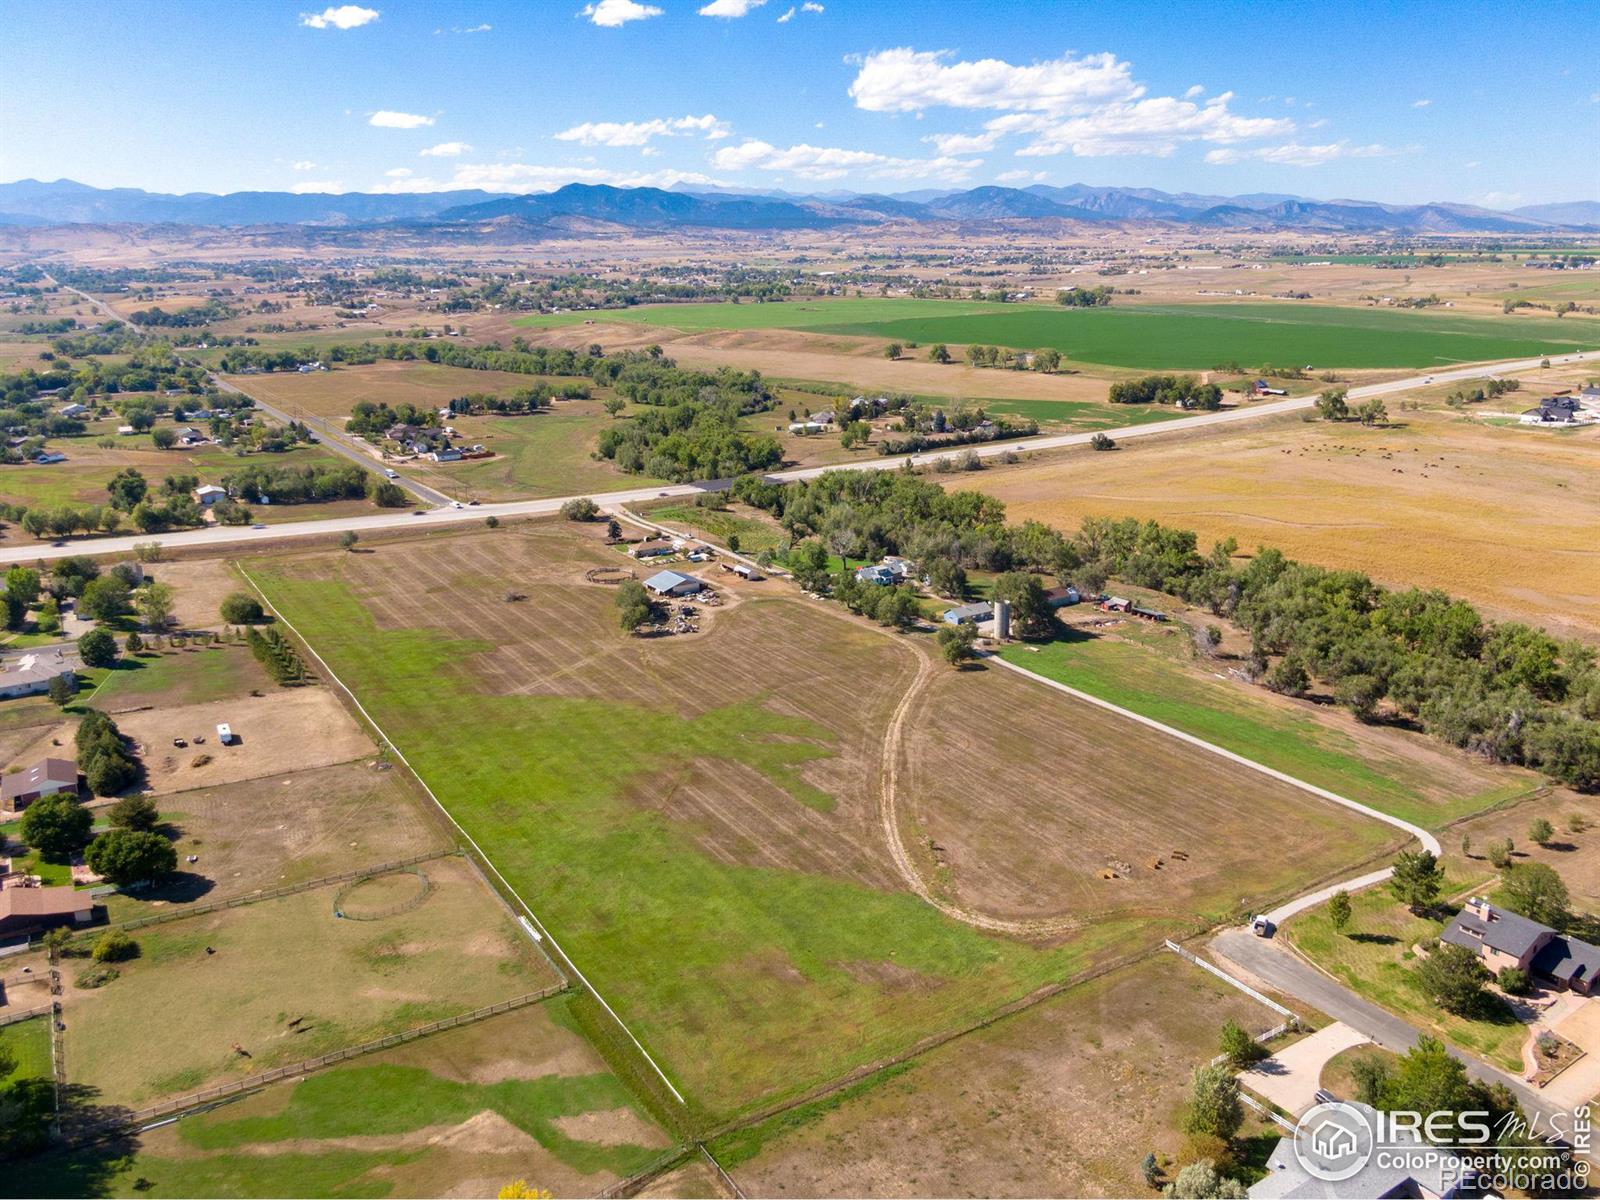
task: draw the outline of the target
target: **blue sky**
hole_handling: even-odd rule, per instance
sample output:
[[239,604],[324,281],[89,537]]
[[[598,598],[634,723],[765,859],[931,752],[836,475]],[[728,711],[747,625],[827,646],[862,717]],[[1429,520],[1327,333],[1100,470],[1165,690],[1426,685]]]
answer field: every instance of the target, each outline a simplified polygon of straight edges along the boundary
[[1600,29],[1594,2],[1494,3],[1135,3],[1104,0],[542,0],[372,1],[331,7],[271,2],[7,0],[0,20],[0,179],[69,177],[92,184],[165,190],[545,190],[567,182],[698,183],[800,191],[901,191],[995,183],[1110,184],[1217,193],[1266,191],[1411,202],[1449,198],[1497,206],[1600,197]]

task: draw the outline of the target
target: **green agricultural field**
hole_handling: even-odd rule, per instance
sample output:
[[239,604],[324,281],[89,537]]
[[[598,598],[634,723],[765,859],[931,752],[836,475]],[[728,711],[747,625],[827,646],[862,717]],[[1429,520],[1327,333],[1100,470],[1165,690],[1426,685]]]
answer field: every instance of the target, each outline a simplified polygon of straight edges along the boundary
[[[889,885],[870,841],[811,779],[859,779],[894,696],[875,683],[855,703],[840,700],[853,671],[899,680],[903,667],[885,638],[788,603],[766,614],[727,612],[728,637],[652,665],[638,663],[639,644],[615,638],[610,603],[588,604],[570,586],[530,574],[530,562],[557,569],[571,542],[547,534],[523,552],[504,534],[456,540],[438,553],[410,556],[409,604],[370,574],[355,588],[326,574],[343,563],[326,557],[254,574],[272,602],[330,663],[507,877],[527,896],[566,950],[669,1070],[697,1111],[726,1117],[770,1095],[796,1092],[1060,979],[1136,932],[1129,922],[1107,923],[1063,949],[1043,949],[982,934]],[[660,803],[698,805],[703,794],[716,804],[753,804],[757,842],[710,854],[700,841],[723,837],[702,818],[666,818]],[[544,622],[503,604],[504,583],[492,575],[466,586],[486,555],[540,600]],[[685,711],[661,693],[695,686],[693,679],[739,681],[709,708]],[[501,686],[528,692],[530,677],[567,694],[494,694]],[[439,632],[444,624],[483,631],[469,642]],[[533,633],[551,621],[567,630],[559,643]],[[575,647],[595,657],[576,665],[563,647]],[[564,568],[575,579],[593,558]]]
[[1255,761],[1425,827],[1436,828],[1531,791],[1537,782],[1519,772],[1490,773],[1450,762],[1451,769],[1469,772],[1442,789],[1439,777],[1447,753],[1407,744],[1354,739],[1349,733],[1316,716],[1190,670],[1156,649],[1114,638],[1062,639],[1042,646],[1012,645],[1000,652],[1009,662],[1212,742]]
[[451,494],[488,501],[570,495],[587,491],[599,492],[633,486],[647,486],[659,481],[647,475],[626,475],[609,461],[593,458],[599,432],[615,422],[598,411],[599,404],[571,402],[545,412],[526,416],[478,418],[455,422],[469,438],[480,438],[495,454],[494,458],[439,464],[423,464],[428,479]]
[[1055,347],[1072,360],[1124,367],[1203,369],[1222,362],[1316,366],[1320,368],[1428,368],[1460,363],[1567,353],[1600,345],[1600,328],[1570,320],[1452,316],[1386,309],[1284,304],[1149,305],[1070,310],[1048,306],[903,299],[845,300],[757,305],[697,304],[639,307],[600,315],[579,313],[525,318],[522,323],[538,326],[568,325],[583,319],[653,323],[690,332],[724,329],[784,329],[930,343],[991,344],[1020,349]]
[[[734,589],[699,636],[633,640],[619,633],[609,590],[584,580],[587,567],[624,561],[599,543],[600,530],[550,523],[350,555],[318,553],[250,569],[274,607],[312,645],[513,885],[686,1095],[695,1118],[714,1121],[821,1083],[950,1029],[1235,902],[1241,889],[1283,894],[1285,883],[1245,861],[1221,891],[1204,876],[1160,911],[1130,910],[1077,863],[1069,907],[1088,922],[1038,942],[986,933],[923,902],[905,883],[884,834],[877,783],[895,711],[926,655],[911,639],[882,633],[764,584]],[[1183,802],[1167,785],[1191,764],[1175,744],[1157,748],[1181,760],[1074,800],[1091,825],[1113,807],[1136,822],[1152,807]],[[1311,873],[1348,867],[1389,831],[1340,828],[1295,863]],[[1215,786],[1243,826],[1263,804],[1285,814],[1302,803],[1241,774]],[[948,751],[1011,781],[1016,758],[983,743]],[[1069,712],[1039,740],[1036,762],[1074,754]],[[1022,679],[996,674],[990,685],[1008,703],[1040,702]],[[977,828],[1025,838],[1025,823],[1000,817]],[[1223,832],[1205,840],[1216,859],[1232,855],[1238,840]],[[901,826],[921,819],[910,801]],[[1120,802],[1138,793],[1144,809]]]

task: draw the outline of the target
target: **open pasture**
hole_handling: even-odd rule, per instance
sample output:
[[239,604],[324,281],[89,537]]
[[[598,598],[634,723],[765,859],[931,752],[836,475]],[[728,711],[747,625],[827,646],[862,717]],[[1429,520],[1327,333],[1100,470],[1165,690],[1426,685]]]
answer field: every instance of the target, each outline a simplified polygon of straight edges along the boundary
[[161,799],[162,831],[172,839],[179,858],[179,872],[167,883],[135,894],[110,896],[107,901],[112,920],[130,919],[191,902],[205,902],[323,878],[365,865],[377,866],[450,846],[438,820],[425,811],[395,771],[380,771],[362,762],[295,770],[287,774],[187,791]]
[[[1153,519],[1199,532],[1202,546],[1232,536],[1249,549],[1261,544],[1327,567],[1360,570],[1393,587],[1441,588],[1472,601],[1499,618],[1527,621],[1561,633],[1600,638],[1600,550],[1593,533],[1600,523],[1600,429],[1558,436],[1542,430],[1496,427],[1446,411],[1404,411],[1391,399],[1392,428],[1286,419],[1248,428],[1236,427],[1173,439],[1126,443],[1113,453],[1071,452],[961,478],[959,486],[980,489],[1005,501],[1012,520],[1038,519],[1070,532],[1085,515]],[[1518,408],[1539,391],[1527,385],[1512,397]]]
[[[667,1150],[670,1142],[572,1026],[568,997],[557,998],[342,1064],[302,1080],[281,1083],[231,1104],[143,1134],[134,1153],[104,1162],[94,1194],[155,1197],[280,1196],[494,1197],[507,1183],[520,1178],[561,1196],[593,1194],[642,1168]],[[72,1175],[91,1157],[80,1155],[75,1162],[52,1156],[27,1164],[25,1192],[36,1196],[81,1195],[88,1191]]]
[[541,377],[515,373],[474,370],[421,361],[381,360],[370,364],[354,365],[334,364],[329,371],[302,374],[291,371],[227,377],[243,391],[296,417],[346,418],[358,402],[386,403],[393,407],[408,403],[424,410],[446,407],[451,399],[473,393],[505,394],[532,387]]
[[[926,666],[925,649],[783,592],[777,582],[744,586],[699,637],[639,641],[617,631],[610,590],[583,582],[584,569],[618,561],[593,532],[555,523],[377,549],[372,555],[318,554],[270,561],[251,571],[275,606],[327,659],[445,804],[533,904],[556,937],[703,1112],[728,1115],[770,1096],[794,1093],[996,1008],[1108,954],[1121,954],[1174,927],[1171,910],[1154,921],[1100,909],[1100,922],[1040,946],[981,932],[915,897],[888,850],[878,779],[894,710]],[[1336,838],[1309,851],[1300,868],[1315,874],[1357,861],[1371,851],[1355,819],[1346,818],[1356,850]],[[1280,811],[1278,800],[1245,774],[1227,782],[1243,812]],[[1008,707],[1056,707],[1056,699],[1019,678],[1002,684]],[[980,770],[1002,770],[1006,749],[977,736],[969,744]],[[1232,897],[1194,893],[1177,906],[1192,917],[1227,905]],[[1208,849],[1220,856],[1238,839],[1221,838]],[[1051,877],[1035,881],[1046,894],[1061,884]]]
[[1276,1014],[1172,955],[1163,954],[1085,984],[845,1092],[715,1140],[711,1147],[749,1195],[858,1195],[1131,1196],[1148,1192],[1138,1167],[1147,1151],[1176,1155],[1181,1144],[1177,1120],[1189,1074],[1216,1053],[1219,1028],[1228,1018],[1257,1033],[1276,1023]]
[[[375,920],[338,919],[334,904],[340,888],[327,887],[139,929],[140,958],[120,965],[120,977],[91,991],[75,986],[69,970],[65,1000],[68,1079],[97,1089],[101,1102],[140,1105],[274,1067],[290,1064],[541,989],[557,981],[548,964],[464,860],[447,856],[418,866],[433,888],[419,906]],[[181,1014],[181,1019],[157,1020],[156,1014]]]
[[[937,300],[843,299],[758,305],[695,304],[641,307],[602,314],[606,321],[634,321],[688,331],[731,329],[785,329],[917,343],[992,344],[1020,349],[1055,347],[1071,360],[1121,367],[1205,369],[1229,361],[1329,368],[1417,368],[1568,352],[1600,345],[1600,326],[1571,321],[1433,315],[1407,310],[1271,303],[1155,305],[1119,305],[1090,309],[1065,309],[1043,304],[982,304]],[[601,319],[577,313],[523,318],[528,326],[570,325],[579,319]]]
[[[1405,843],[1405,835],[1224,759],[1197,752],[1175,739],[1069,697],[1049,698],[1010,671],[988,667],[937,674],[911,710],[904,750],[906,823],[929,850],[956,903],[980,912],[1013,920],[1082,916],[1104,919],[1163,914],[1177,926],[1199,913],[1218,921],[1268,907],[1267,901],[1308,887],[1319,868],[1343,867]],[[1265,821],[1275,830],[1273,855],[1239,853]],[[980,714],[1004,714],[992,724]]]

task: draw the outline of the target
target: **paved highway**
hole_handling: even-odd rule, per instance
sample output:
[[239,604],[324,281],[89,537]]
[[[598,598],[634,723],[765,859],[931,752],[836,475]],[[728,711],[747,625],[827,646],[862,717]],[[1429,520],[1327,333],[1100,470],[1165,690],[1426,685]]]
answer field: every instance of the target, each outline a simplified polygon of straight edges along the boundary
[[[293,538],[327,536],[348,531],[359,533],[409,528],[428,528],[482,520],[489,515],[505,518],[555,514],[571,496],[464,507],[442,506],[415,514],[407,510],[391,510],[367,516],[293,522],[265,527],[213,527],[165,534],[70,540],[60,543],[0,544],[0,564],[54,559],[77,554],[129,554],[135,544],[156,541],[169,548],[238,546]],[[969,449],[983,459],[1013,452],[1046,450],[1088,444],[1094,433],[1071,433],[905,456],[880,457],[856,462],[774,472],[767,477],[778,482],[813,478],[832,470],[894,470],[907,461],[919,466],[965,455]],[[1298,397],[1247,407],[1104,431],[1116,440],[1171,435],[1313,408],[1316,397]],[[1350,401],[1390,395],[1430,383],[1445,383],[1538,369],[1543,359],[1529,359],[1493,364],[1481,364],[1349,389]],[[728,479],[588,494],[600,505],[610,507],[665,497],[681,497],[728,488]],[[1560,356],[1560,362],[1600,360],[1600,350]]]

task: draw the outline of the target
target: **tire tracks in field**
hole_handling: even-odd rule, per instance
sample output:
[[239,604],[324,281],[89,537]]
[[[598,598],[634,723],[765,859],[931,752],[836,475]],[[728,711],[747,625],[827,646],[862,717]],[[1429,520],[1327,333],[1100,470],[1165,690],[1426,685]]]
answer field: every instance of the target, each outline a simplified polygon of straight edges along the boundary
[[905,729],[912,710],[934,677],[937,665],[925,651],[902,642],[902,646],[917,659],[917,673],[894,710],[884,736],[879,793],[879,814],[884,838],[896,869],[907,886],[923,901],[951,918],[987,932],[1034,938],[1058,936],[1076,931],[1089,924],[1085,917],[1061,917],[1014,920],[991,917],[942,899],[935,895],[918,870],[901,836],[898,817],[899,769]]

